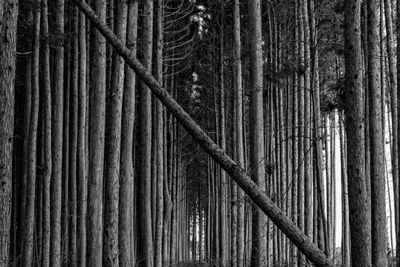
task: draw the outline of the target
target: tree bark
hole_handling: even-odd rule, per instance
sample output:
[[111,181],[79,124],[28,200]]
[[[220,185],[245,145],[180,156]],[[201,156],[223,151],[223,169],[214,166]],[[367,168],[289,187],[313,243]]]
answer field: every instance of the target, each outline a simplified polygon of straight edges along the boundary
[[64,0],[56,0],[54,11],[56,17],[54,28],[55,34],[60,37],[55,45],[54,64],[54,86],[52,112],[52,175],[51,192],[50,196],[51,200],[50,205],[51,218],[50,249],[50,266],[59,266],[61,263],[61,198],[62,178],[63,148],[63,117],[64,65],[64,10]]
[[[133,198],[133,182],[134,176],[132,151],[133,147],[133,135],[135,119],[135,101],[136,77],[134,72],[127,66],[125,66],[125,81],[123,94],[122,115],[121,144],[121,169],[119,195],[120,193],[119,204],[119,225],[118,227],[119,235],[118,239],[119,243],[119,262],[121,266],[134,266],[131,254],[133,250],[133,241],[131,237],[131,227],[133,216],[132,212]],[[127,39],[127,46],[135,56],[136,53],[138,8],[138,0],[130,0],[128,4]]]
[[200,127],[176,102],[159,84],[155,78],[150,73],[134,56],[128,48],[121,43],[118,39],[108,28],[105,23],[100,20],[89,6],[80,0],[73,0],[81,9],[91,21],[97,29],[101,31],[114,48],[116,53],[120,54],[124,58],[126,62],[146,84],[153,93],[177,119],[208,154],[225,169],[225,170],[249,196],[271,219],[285,234],[309,259],[312,262],[319,266],[332,266],[332,264],[320,250],[303,234],[277,206],[249,177],[247,173],[240,167],[217,146]]
[[[262,56],[262,48],[261,44],[262,40],[261,31],[261,2],[258,0],[248,0],[249,9],[250,45],[250,86],[251,90],[250,97],[250,164],[252,171],[252,179],[258,186],[263,192],[265,188],[264,134],[263,103],[263,79]],[[265,218],[257,206],[253,206],[252,215],[252,242],[251,265],[253,267],[263,266],[266,253],[266,239]]]
[[87,90],[86,85],[87,63],[86,28],[86,20],[85,15],[81,12],[79,12],[79,29],[78,33],[79,39],[79,69],[78,113],[78,148],[77,153],[78,167],[77,195],[78,206],[77,211],[78,216],[77,229],[77,265],[81,267],[86,266],[86,238],[87,230],[86,232],[87,212],[87,168],[86,159],[87,161],[86,152],[87,145],[86,130],[87,126],[86,122],[87,116]]
[[[157,267],[161,267],[163,264],[162,254],[163,248],[162,244],[163,240],[164,214],[164,160],[164,141],[163,130],[164,126],[163,113],[163,107],[161,102],[157,98],[155,102],[156,117],[155,115],[156,123],[155,133],[156,165],[156,175],[157,179],[156,184],[156,211],[155,234],[155,250],[154,265]],[[163,30],[164,26],[163,22],[164,18],[163,4],[163,0],[156,0],[156,6],[155,37],[155,56],[154,71],[155,77],[162,86],[163,83]]]
[[74,35],[72,39],[72,55],[73,57],[71,67],[70,107],[70,142],[69,165],[69,170],[70,174],[69,181],[69,203],[68,207],[69,221],[69,241],[68,248],[69,246],[68,263],[72,266],[77,266],[77,163],[78,129],[78,106],[79,64],[79,42],[78,38],[79,22],[78,15],[79,11],[76,7],[73,9],[72,20],[73,18],[72,29]]
[[363,92],[362,69],[360,10],[361,1],[357,0],[345,1],[345,58],[346,92],[345,113],[346,117],[347,149],[347,168],[349,200],[349,206],[351,237],[352,265],[357,266],[371,266],[371,239],[370,224],[368,212],[368,197],[366,185],[365,164],[365,158],[360,156],[365,154],[364,109]]
[[[93,58],[91,96],[92,104],[90,118],[90,141],[88,189],[88,207],[87,240],[88,266],[102,266],[103,260],[103,180],[104,158],[105,119],[105,101],[106,79],[106,43],[104,38],[99,31],[95,30],[93,40]],[[95,0],[95,9],[101,21],[105,22],[106,12],[106,0]]]
[[[392,17],[392,5],[390,0],[385,0],[384,7],[385,11],[385,15],[387,38],[387,47],[389,66],[390,95],[391,100],[390,100],[392,131],[391,140],[392,138],[391,149],[392,179],[393,182],[394,200],[395,209],[394,210],[395,218],[395,222],[399,221],[399,193],[398,189],[399,169],[399,152],[398,129],[398,90],[397,69],[396,54],[394,46],[393,26]],[[400,251],[400,242],[398,247],[397,245],[396,251]],[[395,230],[398,229],[398,225],[395,224]]]
[[[236,115],[235,127],[236,133],[236,157],[238,166],[244,169],[244,151],[243,140],[244,142],[243,133],[243,100],[242,77],[241,48],[241,40],[240,4],[239,0],[235,0],[234,3],[234,53],[234,72]],[[237,189],[237,244],[233,244],[237,247],[237,267],[244,267],[244,241],[244,193],[242,189],[238,188]]]
[[[400,174],[400,163],[398,163],[398,168],[397,172],[398,176],[397,179],[397,183],[395,180],[393,183],[395,211],[395,218],[396,240],[396,255],[398,263],[400,260],[400,216],[400,184],[399,180]],[[400,31],[397,31],[397,77],[394,78],[397,79],[397,83],[399,86],[400,82],[400,44],[399,46],[400,40]],[[393,128],[393,132],[400,133],[400,122],[399,124],[400,117],[400,113],[397,109],[397,128]],[[398,89],[397,91],[397,107],[399,110],[400,104],[400,94]],[[396,9],[396,13],[400,15],[400,1],[397,1]],[[397,149],[398,153],[400,153],[400,142],[398,139],[398,145]],[[393,117],[396,114],[392,114]],[[400,154],[397,157],[400,158]]]
[[28,149],[28,169],[26,199],[26,209],[25,218],[23,256],[22,266],[30,266],[34,264],[33,259],[34,236],[35,208],[36,187],[37,161],[37,146],[39,102],[39,63],[40,41],[40,0],[38,0],[34,3],[38,6],[34,13],[34,38],[32,52],[32,80],[31,103],[30,122],[29,126]]
[[[124,81],[124,60],[115,53],[113,53],[110,95],[107,114],[106,137],[106,146],[105,144],[106,154],[105,160],[106,168],[105,191],[105,213],[104,260],[104,264],[111,266],[119,266],[118,247],[118,215],[119,193],[120,160],[121,142],[121,125]],[[117,1],[116,5],[116,9],[117,18],[115,24],[115,31],[117,36],[125,45],[127,24],[127,1]],[[124,204],[129,205],[129,203]]]
[[384,152],[382,121],[382,93],[380,71],[380,64],[378,55],[380,54],[380,1],[375,0],[367,1],[368,7],[368,70],[369,94],[370,146],[371,164],[370,168],[371,190],[371,222],[372,244],[372,262],[373,266],[387,266],[387,259],[386,255],[387,251],[386,242],[387,235],[386,226],[385,187]]
[[[151,204],[151,151],[152,141],[151,143],[152,131],[151,94],[149,90],[147,90],[147,85],[142,81],[140,88],[140,130],[140,146],[139,150],[140,156],[139,163],[138,200],[138,257],[139,265],[149,267],[153,266],[154,261],[153,256],[154,255]],[[153,0],[146,0],[144,8],[143,43],[144,69],[151,72],[152,60],[153,38]]]
[[[43,64],[43,98],[44,134],[43,138],[44,154],[43,179],[43,192],[44,196],[43,207],[43,237],[42,260],[42,265],[46,267],[50,266],[50,192],[52,160],[51,145],[51,102],[50,66],[50,58],[49,43],[44,41],[43,46],[43,58],[42,56]],[[49,36],[48,24],[48,13],[47,0],[42,0],[41,10],[42,14],[42,26],[41,31],[42,37],[45,41]]]
[[16,62],[16,38],[17,30],[18,0],[5,0],[0,5],[0,72],[0,126],[0,154],[0,245],[0,266],[8,266],[9,262],[10,230],[11,215],[12,179],[12,153],[14,133],[14,85]]

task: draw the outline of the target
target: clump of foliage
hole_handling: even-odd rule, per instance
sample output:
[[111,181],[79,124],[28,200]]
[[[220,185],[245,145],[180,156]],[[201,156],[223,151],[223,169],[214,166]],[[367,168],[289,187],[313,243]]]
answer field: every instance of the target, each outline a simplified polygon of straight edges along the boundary
[[345,98],[344,94],[345,90],[345,82],[344,77],[340,77],[340,78],[335,81],[335,82],[328,84],[326,84],[324,88],[321,92],[321,111],[327,113],[329,113],[335,110],[343,110],[344,106],[344,102]]

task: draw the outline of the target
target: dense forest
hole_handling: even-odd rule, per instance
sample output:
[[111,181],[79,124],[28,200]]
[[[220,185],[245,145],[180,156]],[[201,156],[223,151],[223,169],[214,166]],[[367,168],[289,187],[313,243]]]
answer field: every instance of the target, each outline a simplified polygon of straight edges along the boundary
[[219,266],[250,267],[273,266],[400,266],[399,184],[400,166],[400,96],[398,89],[400,78],[400,0],[38,0],[0,0],[0,267],[7,266]]

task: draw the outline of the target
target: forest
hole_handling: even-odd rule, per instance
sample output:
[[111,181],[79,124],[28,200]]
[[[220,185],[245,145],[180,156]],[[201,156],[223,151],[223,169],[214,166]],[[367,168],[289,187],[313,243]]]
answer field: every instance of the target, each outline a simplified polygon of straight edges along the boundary
[[400,92],[400,0],[0,0],[0,266],[51,266],[226,267],[299,266],[400,266],[400,211],[399,202],[400,148]]

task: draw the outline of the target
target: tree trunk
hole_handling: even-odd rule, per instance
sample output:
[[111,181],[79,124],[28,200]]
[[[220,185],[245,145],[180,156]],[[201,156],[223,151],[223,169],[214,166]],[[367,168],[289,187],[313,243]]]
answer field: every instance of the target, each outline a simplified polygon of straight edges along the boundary
[[[225,114],[226,110],[225,91],[224,58],[224,27],[225,11],[224,13],[225,5],[225,1],[221,1],[220,5],[221,13],[219,20],[220,20],[219,31],[219,55],[218,70],[219,80],[218,78],[219,94],[219,129],[220,147],[224,150],[226,150],[226,121]],[[219,222],[220,236],[220,262],[221,266],[225,266],[228,264],[229,252],[229,247],[227,217],[227,201],[228,197],[227,182],[226,174],[224,170],[219,167],[220,173],[220,194],[219,198],[220,206],[219,212],[220,212]]]
[[343,124],[343,115],[340,115],[339,118],[340,143],[341,147],[342,181],[342,265],[346,267],[351,265],[350,244],[349,219],[348,189],[347,166],[346,144],[345,141],[346,140]]
[[[107,114],[106,143],[105,147],[106,151],[106,156],[105,160],[106,168],[105,191],[105,213],[104,260],[105,265],[119,266],[118,249],[118,218],[119,188],[121,137],[122,100],[123,96],[124,80],[124,60],[115,53],[113,53],[110,95]],[[127,1],[117,1],[116,5],[117,11],[116,10],[117,17],[115,25],[115,31],[117,36],[125,45],[127,25]]]
[[[30,122],[29,126],[28,149],[28,169],[26,199],[26,206],[24,234],[23,259],[22,266],[30,266],[34,264],[33,259],[34,236],[35,208],[36,186],[37,160],[37,146],[39,102],[39,63],[40,41],[40,8],[37,8],[34,13],[34,38],[32,52],[32,80],[31,103]],[[40,0],[36,0],[35,4],[40,5]]]
[[[399,180],[400,176],[400,166],[398,166],[397,175],[398,173],[397,182],[394,181],[393,183],[395,211],[395,218],[396,240],[396,256],[398,263],[400,260],[400,210],[400,184]],[[400,31],[397,31],[397,76],[393,79],[397,79],[397,83],[399,86],[400,82],[400,44],[399,46],[400,40]],[[393,128],[393,132],[400,133],[400,122],[399,124],[400,117],[400,113],[397,109],[397,128]],[[397,107],[399,110],[400,104],[400,94],[398,89],[397,91]],[[397,0],[396,13],[400,15],[400,1]],[[398,153],[400,153],[400,142],[398,139],[398,145],[397,149]],[[392,116],[396,116],[393,113]],[[400,154],[398,156],[400,159]],[[393,127],[395,126],[393,123]]]
[[0,104],[1,108],[0,115],[0,142],[0,173],[0,260],[0,266],[8,266],[9,262],[10,228],[11,217],[12,177],[12,154],[14,131],[14,85],[16,62],[16,40],[17,28],[18,6],[18,0],[5,0],[0,5],[0,72]]
[[346,81],[347,85],[345,106],[347,142],[347,168],[349,200],[349,206],[351,237],[352,265],[357,266],[371,266],[371,239],[370,225],[368,213],[368,197],[366,185],[365,166],[365,158],[359,156],[365,153],[364,111],[362,71],[360,9],[361,1],[357,0],[345,1],[345,59]]
[[77,163],[78,129],[78,107],[79,65],[79,41],[78,37],[79,23],[78,15],[79,11],[76,7],[73,10],[73,15],[72,29],[74,36],[72,39],[72,53],[73,57],[71,67],[71,75],[70,100],[70,142],[69,165],[70,174],[69,181],[69,234],[69,241],[68,248],[69,246],[68,263],[72,266],[77,266]]
[[[385,0],[385,15],[387,38],[387,47],[389,66],[390,95],[392,132],[391,139],[392,137],[391,150],[392,178],[393,183],[394,199],[394,203],[395,207],[394,211],[395,217],[395,222],[398,222],[399,220],[399,193],[398,189],[399,169],[399,155],[398,126],[398,87],[396,59],[396,54],[394,46],[395,44],[393,33],[392,12],[392,5],[390,0]],[[396,247],[396,251],[400,251],[400,245]],[[398,230],[398,225],[395,224],[395,230]]]
[[78,169],[77,176],[78,174],[77,187],[77,198],[78,204],[77,213],[78,217],[77,228],[77,265],[81,267],[86,266],[86,243],[87,239],[86,236],[87,232],[86,228],[87,204],[87,172],[86,170],[87,166],[86,162],[87,158],[86,155],[87,141],[86,134],[87,104],[86,106],[87,98],[86,78],[87,73],[86,32],[86,19],[83,13],[79,11],[79,29],[78,33],[79,39],[79,68],[78,114],[78,144],[77,157]]
[[[139,186],[138,191],[138,236],[139,240],[138,249],[138,259],[140,262],[140,266],[153,266],[154,259],[153,258],[153,234],[152,225],[151,202],[151,148],[152,126],[151,99],[151,95],[145,83],[141,83],[140,90],[140,131],[140,145],[139,173],[138,182]],[[144,66],[146,70],[151,72],[152,61],[153,37],[153,0],[146,0],[144,8],[143,43]]]
[[[157,98],[155,102],[156,116],[155,142],[156,156],[156,167],[157,171],[156,175],[157,179],[156,189],[156,206],[155,239],[155,251],[154,264],[156,267],[160,267],[163,265],[162,252],[163,231],[164,223],[164,170],[164,145],[163,126],[164,122],[163,117],[163,107],[161,102]],[[159,83],[163,83],[163,40],[163,1],[161,0],[156,0],[156,12],[155,31],[156,39],[154,71],[155,76]]]
[[[94,31],[93,44],[93,58],[91,96],[90,133],[90,141],[88,189],[88,207],[87,240],[88,266],[102,266],[103,260],[103,182],[104,156],[105,120],[106,70],[106,43],[104,38],[98,31]],[[95,9],[101,21],[105,22],[106,12],[106,0],[95,0]]]
[[[43,179],[43,192],[44,196],[43,207],[43,237],[42,260],[42,265],[46,267],[50,266],[50,196],[51,172],[52,164],[51,141],[51,99],[50,69],[50,54],[48,42],[44,42],[43,55],[42,59],[43,61],[43,98],[44,134],[43,138],[44,154]],[[42,0],[41,13],[42,11],[42,26],[41,30],[42,38],[48,38],[49,33],[48,26],[48,13],[47,0]]]
[[[248,2],[249,8],[249,16],[250,20],[249,24],[250,30],[250,79],[251,83],[250,86],[251,90],[250,99],[250,164],[252,171],[252,178],[263,192],[265,188],[264,136],[263,101],[263,81],[262,58],[262,48],[261,44],[262,40],[261,31],[261,2],[258,0]],[[265,218],[258,207],[253,206],[252,231],[252,246],[251,267],[263,266],[266,253],[266,239]]]
[[[243,133],[243,100],[242,77],[241,48],[241,39],[240,5],[239,0],[235,0],[234,3],[234,58],[234,72],[236,115],[235,130],[236,128],[236,159],[239,167],[244,168],[244,151],[243,140],[244,142]],[[237,267],[243,267],[244,265],[245,243],[244,236],[244,194],[243,189],[237,188],[237,244],[233,244],[237,247],[237,260],[232,258],[232,262],[237,261]]]
[[50,266],[60,266],[61,262],[61,200],[62,176],[63,151],[62,147],[63,143],[63,117],[64,69],[64,49],[63,45],[64,29],[64,0],[57,0],[55,3],[55,7],[54,11],[55,15],[55,22],[54,29],[57,36],[60,36],[55,46],[54,65],[54,86],[52,112],[52,172],[51,195],[50,209],[51,214],[50,253]]
[[382,140],[383,135],[382,128],[382,102],[381,98],[382,92],[380,76],[379,62],[380,46],[379,24],[380,22],[380,1],[372,0],[368,2],[368,75],[369,101],[370,139],[371,171],[370,175],[371,183],[371,213],[372,251],[372,264],[375,266],[387,266],[387,259],[386,255],[387,251],[386,244],[387,233],[386,228],[385,187],[384,158],[384,148]]
[[[121,266],[134,266],[131,255],[133,249],[133,241],[131,238],[131,227],[133,216],[132,212],[133,198],[133,180],[134,176],[132,152],[133,146],[133,135],[135,119],[135,103],[136,77],[134,72],[127,65],[125,68],[125,85],[123,93],[121,141],[121,171],[119,192],[120,196],[119,201],[119,225],[118,227],[119,235],[118,239],[119,243],[119,262]],[[130,0],[128,4],[127,39],[127,45],[135,56],[136,53],[138,8],[138,0]]]

